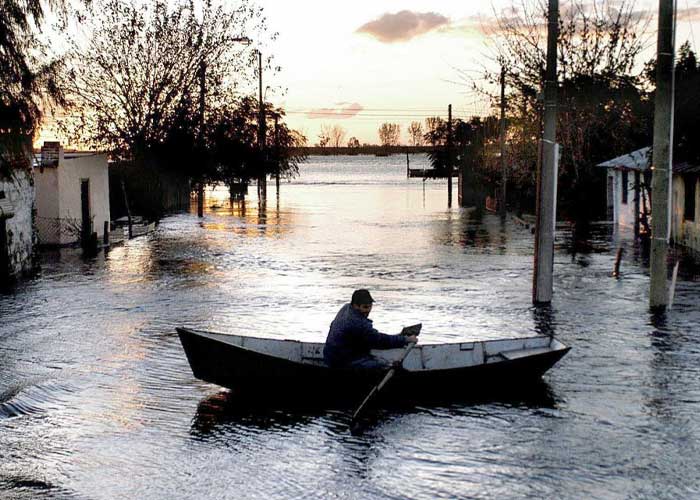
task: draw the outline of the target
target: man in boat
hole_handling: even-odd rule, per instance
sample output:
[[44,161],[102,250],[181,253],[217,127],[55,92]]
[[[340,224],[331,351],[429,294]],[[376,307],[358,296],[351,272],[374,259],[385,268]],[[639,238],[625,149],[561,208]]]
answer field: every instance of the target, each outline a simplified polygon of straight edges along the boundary
[[370,349],[384,349],[401,348],[411,342],[417,343],[417,335],[390,335],[378,332],[373,326],[372,320],[368,319],[374,301],[367,289],[358,289],[352,295],[351,302],[342,307],[331,324],[324,349],[324,361],[332,368],[360,369],[373,370],[388,368],[390,365],[384,360],[376,358],[370,354]]

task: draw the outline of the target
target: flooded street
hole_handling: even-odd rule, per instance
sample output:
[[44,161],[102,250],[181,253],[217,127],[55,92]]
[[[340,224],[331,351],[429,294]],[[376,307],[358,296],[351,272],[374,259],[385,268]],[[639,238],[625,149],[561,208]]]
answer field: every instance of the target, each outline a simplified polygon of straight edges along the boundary
[[[533,237],[529,228],[488,213],[480,220],[469,210],[447,207],[446,181],[407,180],[405,157],[352,157],[312,157],[292,183],[283,182],[278,200],[271,181],[267,206],[259,206],[252,186],[248,201],[230,206],[224,191],[210,192],[203,220],[190,213],[166,217],[153,233],[87,259],[73,249],[42,253],[40,274],[0,294],[0,497],[94,499],[133,498],[343,499],[406,498],[700,498],[700,275],[691,267],[682,265],[672,311],[655,319],[648,311],[649,276],[645,261],[628,242],[619,279],[611,278],[618,242],[609,226],[595,226],[591,237],[572,248],[572,232],[563,227],[556,237],[552,310],[538,313],[531,305]],[[323,341],[336,311],[360,287],[369,288],[377,302],[371,316],[379,330],[394,334],[406,325],[423,322],[421,343],[515,337],[552,332],[572,350],[531,393],[479,401],[468,400],[469,387],[454,387],[464,395],[442,404],[384,408],[362,436],[348,433],[349,412],[335,409],[249,411],[220,388],[194,379],[174,328],[180,325],[247,335]],[[427,164],[426,157],[411,157],[411,169]]]

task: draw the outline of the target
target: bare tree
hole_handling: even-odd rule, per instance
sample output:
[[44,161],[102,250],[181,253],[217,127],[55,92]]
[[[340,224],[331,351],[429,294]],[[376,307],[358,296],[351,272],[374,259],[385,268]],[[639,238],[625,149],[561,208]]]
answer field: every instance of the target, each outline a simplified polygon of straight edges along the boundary
[[391,146],[398,146],[400,142],[400,125],[392,123],[383,123],[380,127],[378,131],[379,138],[382,145],[386,147]]
[[423,131],[422,124],[418,121],[412,121],[408,128],[408,132],[411,143],[414,146],[421,146],[424,144]]
[[322,124],[318,136],[319,140],[318,145],[321,147],[329,147],[331,140],[331,132],[332,126],[326,124]]
[[337,148],[341,146],[344,142],[345,137],[347,132],[344,128],[339,125],[334,125],[329,129],[330,146]]

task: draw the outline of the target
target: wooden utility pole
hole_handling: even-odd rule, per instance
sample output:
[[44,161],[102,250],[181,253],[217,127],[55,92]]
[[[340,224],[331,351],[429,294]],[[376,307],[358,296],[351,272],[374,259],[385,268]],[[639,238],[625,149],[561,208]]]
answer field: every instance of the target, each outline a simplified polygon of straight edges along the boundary
[[674,91],[675,1],[659,0],[659,14],[658,19],[656,83],[652,169],[652,220],[650,270],[651,277],[650,294],[650,308],[664,310],[668,304],[667,277],[667,257],[671,223],[671,212],[669,208],[671,204],[672,143],[673,133]]
[[537,212],[535,246],[533,288],[533,303],[538,304],[547,304],[551,302],[553,285],[553,262],[554,234],[556,215],[557,155],[556,138],[557,102],[557,49],[558,27],[558,0],[549,0],[548,19],[547,52],[546,72],[544,90],[545,109],[544,114],[544,130],[542,142],[542,162],[538,173]]
[[259,117],[258,142],[260,150],[261,166],[261,172],[257,180],[258,192],[258,197],[260,201],[266,198],[266,176],[267,160],[265,152],[266,129],[265,131],[266,123],[265,112],[263,100],[262,75],[263,70],[262,63],[262,55],[260,50],[258,50],[259,74]]
[[502,65],[500,79],[501,88],[500,111],[500,152],[501,174],[501,195],[500,212],[501,216],[506,216],[507,177],[505,151],[505,132],[506,128],[505,121],[505,67]]
[[276,169],[275,173],[276,187],[276,195],[279,200],[280,184],[280,154],[279,135],[278,118],[279,118],[276,114],[274,117],[274,133],[275,155],[275,165]]
[[[200,87],[199,120],[200,118],[199,136],[200,154],[203,154],[204,136],[205,103],[206,87],[206,64],[203,60],[200,64]],[[201,173],[197,187],[198,191],[197,198],[197,205],[198,217],[203,217],[204,205],[204,191],[205,193],[203,176]]]
[[452,173],[453,169],[452,152],[452,108],[451,103],[448,107],[447,137],[446,143],[447,151],[446,159],[447,165],[448,187],[448,208],[452,208]]

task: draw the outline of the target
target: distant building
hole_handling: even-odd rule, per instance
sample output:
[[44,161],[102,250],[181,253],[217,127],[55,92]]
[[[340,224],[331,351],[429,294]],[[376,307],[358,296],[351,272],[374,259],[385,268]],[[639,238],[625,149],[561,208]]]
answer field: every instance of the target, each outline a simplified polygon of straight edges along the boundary
[[[607,201],[609,218],[620,227],[633,229],[636,234],[643,233],[650,224],[651,212],[651,173],[650,169],[651,159],[651,148],[647,147],[602,163],[598,167],[607,168]],[[693,165],[686,162],[674,162],[672,180],[671,233],[671,237],[675,243],[700,252],[700,165]]]
[[58,142],[45,142],[35,168],[35,180],[37,223],[39,241],[41,245],[71,245],[95,232],[99,240],[103,238],[105,222],[110,222],[108,163],[107,155],[88,152],[65,152]]
[[32,222],[34,195],[34,185],[32,181],[32,172],[28,170],[18,170],[12,173],[12,178],[8,179],[0,178],[0,283],[5,284],[9,278],[18,276],[31,270],[33,266],[34,232]]

